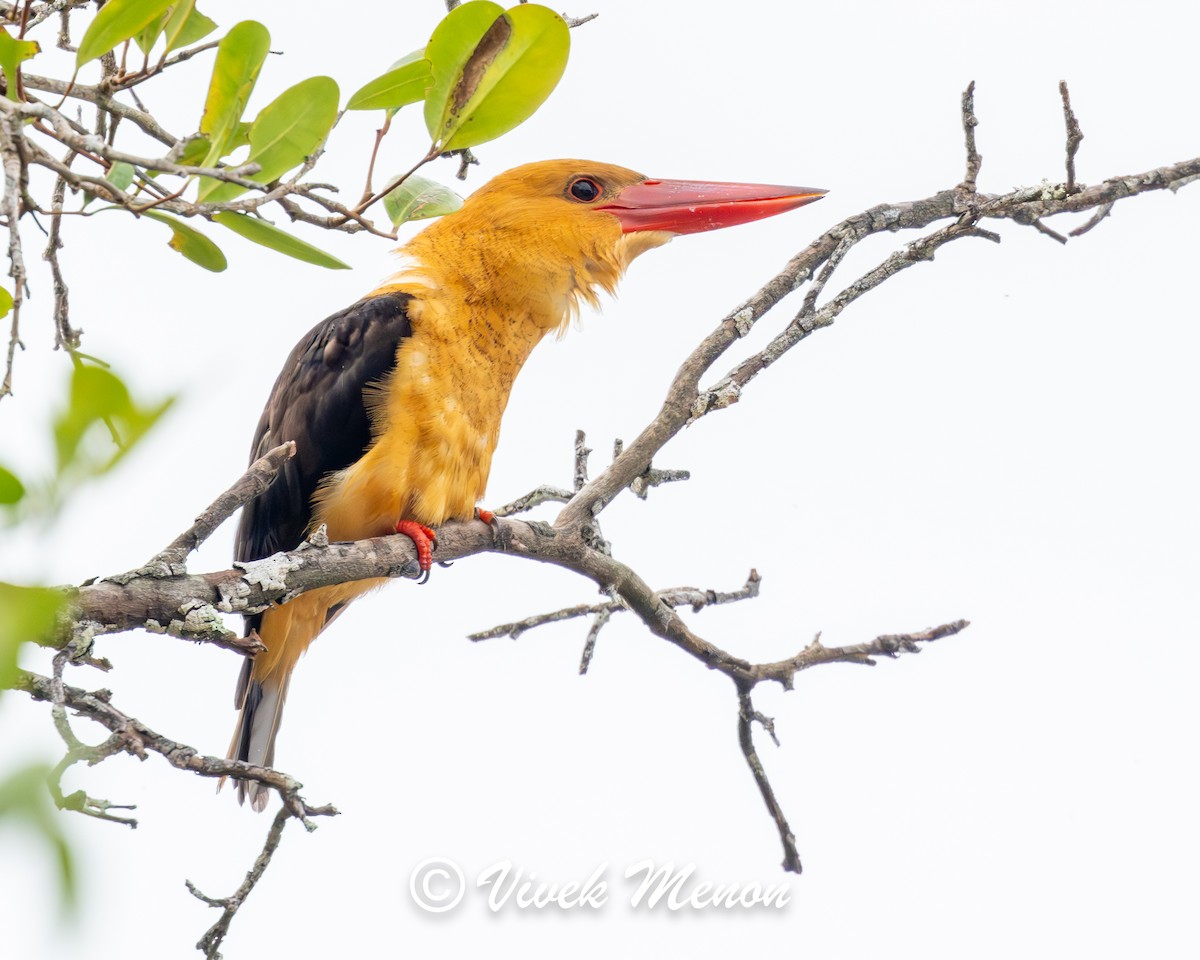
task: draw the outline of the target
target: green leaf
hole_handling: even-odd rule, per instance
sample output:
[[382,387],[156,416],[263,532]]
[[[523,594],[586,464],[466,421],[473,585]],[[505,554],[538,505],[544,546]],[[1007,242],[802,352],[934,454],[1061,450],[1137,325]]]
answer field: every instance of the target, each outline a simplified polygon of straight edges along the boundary
[[171,4],[172,0],[108,0],[91,23],[79,44],[76,60],[77,68],[103,55],[125,41],[132,38],[158,18]]
[[441,216],[452,212],[462,207],[463,201],[456,193],[445,186],[429,179],[413,175],[383,197],[384,208],[395,227],[405,222]]
[[134,39],[144,55],[148,56],[159,37],[164,36],[166,40],[164,55],[178,48],[187,46],[203,38],[216,29],[217,24],[209,18],[195,10],[195,0],[183,0],[183,2],[176,2],[165,12],[157,17],[138,33]]
[[44,838],[53,850],[58,865],[61,904],[68,909],[74,908],[77,901],[77,885],[74,858],[61,826],[61,822],[53,805],[47,787],[47,782],[51,772],[45,765],[34,765],[16,771],[0,784],[0,818],[21,818]]
[[[569,30],[563,18],[549,8],[534,4],[522,4],[498,16],[484,33],[468,57],[458,62],[434,60],[435,41],[431,39],[427,53],[434,66],[434,84],[426,100],[426,123],[435,142],[443,151],[467,148],[498,137],[528,119],[553,91],[565,69],[570,43]],[[443,101],[434,103],[434,89],[445,96]],[[450,73],[454,77],[448,86],[441,85]]]
[[432,82],[426,93],[424,115],[427,128],[436,142],[449,114],[454,89],[461,79],[463,68],[488,30],[505,13],[501,6],[488,0],[473,0],[457,7],[439,22],[426,46],[425,55],[431,66]]
[[[300,164],[321,146],[337,117],[339,92],[336,82],[330,77],[313,77],[294,85],[265,107],[249,127],[248,136],[251,150],[245,162],[257,162],[263,168],[249,178],[262,183],[270,183]],[[245,188],[229,183],[207,180],[200,188],[198,199],[210,202],[225,202],[244,192]]]
[[179,164],[190,166],[199,166],[211,148],[211,141],[208,137],[201,135],[196,135],[188,141],[178,159]]
[[25,494],[25,487],[17,476],[2,466],[0,466],[0,505],[11,505],[20,501]]
[[263,219],[226,211],[213,215],[212,219],[236,233],[251,241],[302,261],[331,269],[351,269],[349,265],[314,246],[278,228]]
[[138,47],[144,55],[148,57],[155,43],[162,32],[168,16],[166,12],[154,19],[133,38]]
[[429,62],[422,58],[410,61],[394,68],[360,88],[350,99],[346,106],[346,110],[361,110],[384,109],[392,111],[423,99],[433,79]]
[[10,36],[5,29],[0,28],[0,66],[5,74],[7,95],[8,99],[16,101],[18,97],[17,89],[20,64],[40,52],[40,45],[35,41],[17,40]]
[[[99,475],[110,469],[131,449],[170,406],[171,399],[156,405],[142,406],[136,403],[119,377],[109,371],[79,362],[73,371],[68,408],[55,419],[54,429],[57,457],[57,474],[60,479],[69,471],[78,475]],[[106,428],[110,439],[96,444],[84,444],[85,439],[102,422]]]
[[250,139],[249,135],[252,123],[245,121],[240,121],[227,142],[225,152],[227,156],[242,147],[250,146]]
[[242,21],[233,27],[219,45],[199,130],[210,139],[211,146],[201,166],[211,166],[229,151],[229,144],[236,135],[241,118],[269,49],[270,38],[267,29],[257,21]]
[[189,260],[212,272],[221,272],[227,268],[227,259],[219,247],[204,234],[170,215],[151,210],[143,212],[142,216],[168,225],[174,233],[168,245]]
[[105,178],[121,191],[125,191],[131,185],[135,172],[134,167],[130,164],[122,161],[114,161]]
[[61,591],[49,588],[21,586],[0,582],[0,688],[10,687],[16,679],[18,671],[18,652],[21,644],[47,639],[55,630],[59,611],[65,602],[65,594]]
[[[104,177],[119,190],[125,192],[132,182],[136,172],[134,167],[126,162],[114,161]],[[89,190],[85,190],[83,207],[87,206],[96,199],[96,194]]]
[[166,53],[188,46],[204,38],[216,29],[217,23],[195,9],[195,0],[186,0],[173,7],[167,19],[163,30],[166,40]]
[[14,303],[12,295],[7,289],[0,287],[0,319],[8,315],[12,308]]

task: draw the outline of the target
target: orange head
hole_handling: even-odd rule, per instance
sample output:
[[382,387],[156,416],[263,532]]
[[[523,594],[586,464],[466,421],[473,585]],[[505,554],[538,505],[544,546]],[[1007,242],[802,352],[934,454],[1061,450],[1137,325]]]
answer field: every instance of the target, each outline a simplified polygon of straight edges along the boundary
[[475,192],[460,210],[435,222],[403,249],[420,264],[416,270],[438,288],[456,284],[467,298],[485,296],[517,309],[534,310],[544,300],[547,328],[559,325],[581,299],[597,304],[597,288],[612,292],[631,260],[679,234],[706,231],[771,216],[820,199],[824,190],[796,187],[651,179],[620,166],[581,160],[555,160],[527,164],[502,173]]

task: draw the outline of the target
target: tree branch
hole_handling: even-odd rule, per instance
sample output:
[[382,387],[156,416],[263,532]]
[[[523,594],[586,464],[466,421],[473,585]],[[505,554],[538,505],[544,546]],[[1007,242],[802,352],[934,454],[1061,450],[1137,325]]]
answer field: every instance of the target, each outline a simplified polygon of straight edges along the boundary
[[206,932],[196,946],[209,960],[220,960],[219,949],[227,934],[232,920],[265,872],[280,842],[284,828],[293,815],[287,808],[283,807],[277,813],[268,832],[263,848],[238,889],[228,897],[217,899],[206,896],[189,880],[185,881],[186,888],[195,897],[210,906],[223,909],[221,916]]
[[172,766],[207,778],[233,779],[258,782],[278,792],[289,815],[300,819],[307,829],[314,829],[311,817],[337,815],[336,809],[328,805],[311,807],[298,792],[304,785],[286,773],[246,762],[204,755],[193,748],[159,734],[137,719],[126,715],[110,703],[111,693],[106,690],[91,692],[63,684],[60,696],[55,691],[55,680],[23,669],[19,672],[13,688],[27,693],[36,700],[56,703],[56,695],[61,701],[61,705],[75,710],[78,714],[101,724],[120,739],[106,752],[124,752],[144,761],[150,752],[159,754]]

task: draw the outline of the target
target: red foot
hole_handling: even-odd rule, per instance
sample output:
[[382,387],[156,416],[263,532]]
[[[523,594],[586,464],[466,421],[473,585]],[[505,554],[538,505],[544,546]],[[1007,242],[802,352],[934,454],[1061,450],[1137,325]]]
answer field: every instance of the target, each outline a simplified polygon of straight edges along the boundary
[[419,582],[423,583],[428,580],[432,562],[432,553],[436,543],[436,534],[433,529],[411,520],[400,520],[395,527],[396,533],[408,536],[413,542],[416,548],[419,567],[423,574]]
[[490,526],[494,524],[495,518],[495,513],[489,510],[483,508],[475,507],[475,517]]

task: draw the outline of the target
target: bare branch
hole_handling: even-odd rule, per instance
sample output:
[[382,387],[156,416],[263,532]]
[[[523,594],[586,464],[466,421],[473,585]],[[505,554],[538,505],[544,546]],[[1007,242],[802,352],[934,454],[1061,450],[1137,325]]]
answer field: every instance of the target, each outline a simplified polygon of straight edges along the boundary
[[24,138],[19,123],[7,117],[0,117],[0,147],[5,179],[4,191],[0,206],[9,234],[8,250],[9,262],[9,275],[13,281],[10,332],[4,378],[0,385],[0,399],[12,393],[13,368],[17,347],[24,347],[20,340],[20,312],[26,290],[27,282],[19,225],[21,209],[21,195],[24,185],[25,170],[22,161],[21,145]]
[[53,288],[54,304],[53,312],[56,332],[55,349],[64,349],[71,352],[79,348],[82,330],[71,327],[69,312],[69,292],[62,273],[57,253],[63,246],[61,234],[62,209],[65,196],[66,181],[61,177],[57,177],[52,196],[52,208],[49,232],[43,258],[50,265]]
[[874,666],[876,662],[873,658],[879,656],[895,658],[902,653],[920,653],[918,644],[929,642],[959,633],[969,626],[969,621],[961,619],[913,633],[880,635],[870,642],[839,647],[825,647],[821,642],[819,632],[807,647],[794,657],[785,660],[753,667],[751,671],[753,684],[767,680],[777,682],[787,689],[792,689],[795,673],[823,663],[842,662]]
[[184,883],[191,894],[208,905],[222,909],[221,915],[195,946],[210,960],[218,960],[221,956],[219,949],[229,929],[230,923],[268,867],[281,839],[283,831],[293,814],[284,806],[278,811],[269,830],[263,847],[238,889],[228,897],[217,899],[211,898],[201,893],[189,879]]
[[[469,635],[468,639],[474,642],[506,636],[515,640],[528,630],[545,625],[590,615],[610,614],[629,609],[619,600],[611,600],[600,604],[573,606],[548,613],[531,616],[515,622],[503,624]],[[709,606],[720,605],[756,598],[759,594],[761,578],[756,570],[751,570],[745,584],[737,590],[729,592],[702,590],[692,587],[679,587],[659,591],[656,595],[660,601],[673,609],[689,605],[695,613]]]
[[1096,226],[1103,220],[1110,215],[1115,203],[1110,202],[1105,204],[1098,208],[1095,214],[1086,222],[1082,225],[1070,231],[1069,237],[1078,237],[1084,235]]
[[106,690],[90,692],[62,684],[61,704],[56,703],[55,680],[35,673],[20,670],[14,686],[36,699],[50,702],[56,706],[68,707],[104,726],[120,739],[108,753],[124,752],[144,760],[150,752],[160,754],[171,766],[209,778],[227,778],[257,782],[278,791],[289,814],[301,820],[309,830],[315,828],[310,817],[336,815],[337,811],[331,806],[311,807],[300,795],[301,783],[285,773],[242,761],[203,755],[191,747],[158,734],[140,721],[123,713],[109,702],[111,694]]
[[[238,481],[223,493],[198,516],[192,526],[181,534],[134,575],[166,576],[186,573],[186,557],[195,550],[227,519],[242,506],[259,496],[273,483],[284,463],[296,454],[295,442],[289,441],[274,448],[253,463]],[[109,579],[119,583],[134,578],[127,574]]]
[[573,492],[547,485],[543,485],[493,511],[497,517],[506,517],[528,511],[543,503],[552,502],[567,503],[574,496]]
[[1065,80],[1059,82],[1059,89],[1062,103],[1067,136],[1066,145],[1066,192],[1073,193],[1077,190],[1076,181],[1075,158],[1084,136],[1072,108],[1068,86]]
[[1036,220],[1031,224],[1037,231],[1042,233],[1062,244],[1068,243],[1068,238],[1049,227],[1042,220]]
[[587,673],[593,655],[600,630],[606,625],[611,616],[611,611],[605,608],[596,612],[586,638],[578,672],[582,675]]
[[754,709],[749,691],[739,690],[738,735],[739,745],[770,814],[778,830],[784,853],[782,868],[786,871],[800,874],[802,868],[794,836],[767,776],[755,747],[752,734],[752,722],[758,720],[764,724],[774,739],[773,722],[769,721]]
[[154,77],[170,67],[188,60],[200,54],[216,48],[221,43],[219,39],[181,50],[163,60],[151,69],[130,74],[120,75],[113,78],[112,85],[115,90],[130,89]]
[[981,167],[982,157],[978,152],[976,144],[975,130],[979,122],[976,116],[974,103],[975,81],[972,80],[964,92],[961,101],[962,125],[964,130],[966,153],[966,173],[959,189],[968,194],[976,194],[978,177]]
[[593,450],[586,446],[586,435],[584,431],[578,429],[575,436],[574,453],[574,488],[576,492],[582,489],[588,480],[588,459]]
[[165,130],[154,116],[144,111],[120,102],[99,87],[91,86],[22,73],[23,83],[27,88],[69,97],[91,103],[114,116],[130,120],[147,134],[168,147],[174,147],[180,139]]

